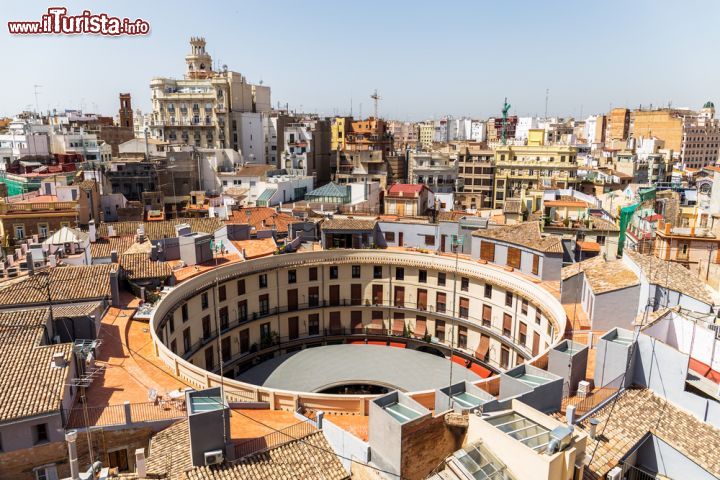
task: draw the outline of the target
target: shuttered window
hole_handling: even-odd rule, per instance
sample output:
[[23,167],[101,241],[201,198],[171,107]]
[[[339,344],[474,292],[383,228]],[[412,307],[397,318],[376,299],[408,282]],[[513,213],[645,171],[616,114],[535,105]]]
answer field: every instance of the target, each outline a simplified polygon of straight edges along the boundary
[[480,360],[485,360],[489,350],[489,342],[490,338],[487,336],[481,334],[480,341],[475,353],[476,358]]
[[540,257],[539,255],[533,255],[532,273],[536,275],[540,274],[539,273],[539,269]]
[[467,319],[469,315],[469,299],[467,298],[460,297],[459,302],[459,317],[465,319]]
[[512,322],[512,318],[510,314],[505,313],[503,316],[503,335],[510,337],[511,336]]
[[525,345],[527,341],[527,326],[524,322],[520,322],[519,327],[519,342],[521,345]]
[[485,260],[489,262],[494,262],[495,254],[495,244],[484,239],[481,243],[481,250],[480,255],[481,259]]
[[490,305],[483,305],[482,322],[483,326],[487,327],[491,326],[492,308]]
[[513,247],[508,247],[507,260],[507,265],[516,268],[520,268],[521,260],[521,250]]

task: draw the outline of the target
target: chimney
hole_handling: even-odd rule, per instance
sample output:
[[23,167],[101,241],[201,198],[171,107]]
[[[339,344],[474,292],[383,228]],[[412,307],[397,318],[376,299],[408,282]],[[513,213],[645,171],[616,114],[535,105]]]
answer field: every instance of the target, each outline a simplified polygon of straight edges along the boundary
[[74,243],[70,243],[70,252],[73,256],[76,252],[76,244]]
[[7,257],[7,264],[8,266],[12,266],[14,262],[15,256],[11,254],[8,254]]
[[590,428],[589,429],[589,435],[591,439],[595,440],[597,436],[597,427],[600,422],[600,420],[596,418],[591,418],[589,421]]
[[574,425],[575,419],[575,413],[576,407],[573,405],[568,405],[566,411],[566,418],[568,425]]
[[115,237],[115,228],[113,225],[109,225],[108,228],[108,236],[111,237]]
[[65,435],[65,439],[68,445],[68,452],[70,468],[70,478],[73,480],[80,480],[78,461],[76,444],[77,434],[77,430],[68,430]]
[[151,248],[150,255],[150,259],[153,261],[157,261],[158,259],[158,249],[157,245],[152,245]]
[[28,250],[27,243],[22,243],[21,246],[20,251],[21,249],[22,254],[25,254],[27,251]]
[[115,250],[110,251],[111,263],[118,263],[118,252]]
[[57,265],[57,260],[55,255],[53,254],[52,254],[48,256],[48,258],[50,267],[56,267]]
[[16,258],[19,262],[21,258],[22,258],[24,253],[20,248],[16,248],[15,251],[15,260]]
[[115,307],[119,307],[121,305],[120,298],[120,292],[118,270],[112,270],[109,274],[109,278],[111,293],[111,306]]
[[664,230],[665,235],[670,235],[671,233],[672,227],[672,223],[668,222],[665,225],[665,232]]
[[97,239],[97,238],[96,228],[94,220],[91,219],[89,222],[89,234],[90,242],[95,243]]
[[66,366],[65,356],[63,352],[60,352],[53,354],[53,366],[58,368],[62,368]]
[[33,259],[32,252],[28,252],[26,256],[26,260],[28,272],[29,277],[34,275],[34,264]]
[[135,450],[135,457],[136,471],[138,478],[143,479],[147,477],[147,472],[145,452],[144,448],[139,448]]
[[33,234],[32,239],[33,239],[33,243],[38,243],[39,241],[39,236],[37,234]]

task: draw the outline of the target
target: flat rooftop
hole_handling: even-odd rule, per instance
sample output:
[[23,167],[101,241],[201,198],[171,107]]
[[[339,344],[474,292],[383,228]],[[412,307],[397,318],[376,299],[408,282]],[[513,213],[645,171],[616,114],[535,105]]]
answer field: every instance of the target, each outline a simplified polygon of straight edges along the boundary
[[334,386],[350,384],[368,384],[408,391],[432,390],[447,386],[451,367],[454,381],[477,381],[482,378],[464,367],[443,358],[430,354],[402,348],[374,345],[343,344],[310,348],[273,358],[242,373],[237,379],[246,382],[271,388],[309,392],[318,392]]

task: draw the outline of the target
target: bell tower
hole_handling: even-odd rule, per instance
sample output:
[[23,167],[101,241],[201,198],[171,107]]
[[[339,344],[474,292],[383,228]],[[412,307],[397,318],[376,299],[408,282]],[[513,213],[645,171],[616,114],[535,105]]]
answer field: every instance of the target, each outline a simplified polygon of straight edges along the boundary
[[202,79],[209,78],[212,73],[212,58],[205,50],[206,42],[203,37],[191,37],[190,41],[191,51],[185,58],[186,60],[186,70],[185,79]]
[[128,93],[120,93],[119,96],[120,103],[119,116],[119,123],[121,127],[133,127],[133,112],[131,104],[131,95]]

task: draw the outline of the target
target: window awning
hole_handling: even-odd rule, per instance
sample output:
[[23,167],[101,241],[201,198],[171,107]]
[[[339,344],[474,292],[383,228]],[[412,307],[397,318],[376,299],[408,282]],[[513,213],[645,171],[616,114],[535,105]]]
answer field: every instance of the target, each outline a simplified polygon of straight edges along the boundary
[[395,318],[394,320],[393,318],[392,330],[394,334],[402,334],[405,326],[404,319]]
[[426,321],[425,319],[416,319],[414,334],[417,336],[423,337],[425,336],[427,332],[427,328]]
[[484,359],[488,352],[489,348],[489,343],[490,337],[483,335],[481,335],[480,341],[475,353],[476,358],[480,359]]

